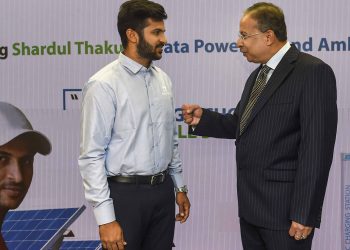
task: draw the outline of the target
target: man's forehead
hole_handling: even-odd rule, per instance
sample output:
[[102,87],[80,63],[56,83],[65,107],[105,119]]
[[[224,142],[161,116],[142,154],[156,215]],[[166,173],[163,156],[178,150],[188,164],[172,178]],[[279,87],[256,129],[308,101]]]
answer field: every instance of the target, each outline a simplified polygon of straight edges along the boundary
[[27,137],[23,136],[20,136],[0,146],[0,150],[3,154],[14,155],[33,155],[37,152],[35,144]]
[[248,14],[243,16],[240,21],[240,31],[248,31],[252,30],[257,29],[257,21],[254,19]]
[[1,156],[5,156],[17,158],[32,157],[36,154],[36,151],[29,148],[0,148],[0,154]]
[[163,20],[158,21],[150,18],[148,18],[147,20],[146,18],[146,23],[145,30],[146,28],[149,29],[160,29],[164,30],[165,29],[165,25]]
[[5,157],[3,156],[11,157],[19,159],[23,158],[34,157],[36,153],[37,152],[33,152],[33,150],[27,148],[22,150],[18,148],[15,148],[11,149],[0,149],[0,156]]

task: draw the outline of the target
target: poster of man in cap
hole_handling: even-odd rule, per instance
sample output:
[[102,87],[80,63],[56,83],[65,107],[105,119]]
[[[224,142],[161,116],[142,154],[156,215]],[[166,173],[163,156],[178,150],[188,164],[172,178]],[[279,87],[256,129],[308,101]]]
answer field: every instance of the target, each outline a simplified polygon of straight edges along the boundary
[[[0,174],[0,229],[8,211],[12,209],[16,209],[24,199],[31,184],[33,173],[34,157],[36,153],[47,155],[51,152],[51,144],[48,138],[43,134],[34,130],[31,124],[22,111],[13,105],[5,102],[0,102]],[[0,235],[0,249],[8,249],[1,234]]]

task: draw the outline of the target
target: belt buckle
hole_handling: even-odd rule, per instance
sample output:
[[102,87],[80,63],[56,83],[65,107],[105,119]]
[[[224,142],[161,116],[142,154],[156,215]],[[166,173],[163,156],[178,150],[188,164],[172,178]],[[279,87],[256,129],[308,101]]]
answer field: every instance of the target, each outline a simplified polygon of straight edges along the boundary
[[161,172],[157,174],[152,176],[151,178],[151,182],[150,184],[152,185],[157,184],[159,184],[154,182],[158,179],[157,178],[161,176],[161,184],[164,180],[165,174],[162,172]]

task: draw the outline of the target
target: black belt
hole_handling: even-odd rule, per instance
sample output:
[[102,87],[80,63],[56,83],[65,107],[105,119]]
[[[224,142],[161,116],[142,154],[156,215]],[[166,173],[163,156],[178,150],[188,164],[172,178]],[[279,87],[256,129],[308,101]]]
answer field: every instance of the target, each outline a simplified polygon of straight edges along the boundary
[[154,175],[148,175],[144,176],[142,175],[122,176],[120,175],[108,177],[108,179],[114,182],[121,183],[140,184],[156,185],[159,184],[163,183],[167,174],[168,171],[166,170],[164,171]]

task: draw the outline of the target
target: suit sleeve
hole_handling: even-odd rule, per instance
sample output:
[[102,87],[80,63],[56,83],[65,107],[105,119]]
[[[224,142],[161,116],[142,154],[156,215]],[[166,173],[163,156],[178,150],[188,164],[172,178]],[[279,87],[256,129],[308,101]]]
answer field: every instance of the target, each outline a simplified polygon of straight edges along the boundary
[[238,121],[238,117],[239,103],[235,110],[234,114],[219,114],[221,113],[211,111],[207,109],[203,109],[203,113],[199,123],[194,130],[190,127],[188,132],[195,135],[203,136],[207,136],[217,138],[232,139],[236,139],[236,133]]
[[325,194],[330,167],[332,162],[335,139],[336,135],[337,121],[336,86],[336,80],[332,69],[327,65],[323,63],[318,63],[305,73],[303,89],[300,104],[300,145],[298,155],[298,166],[296,174],[294,190],[291,202],[291,206],[290,219],[304,225],[315,227],[320,227],[322,206]]

